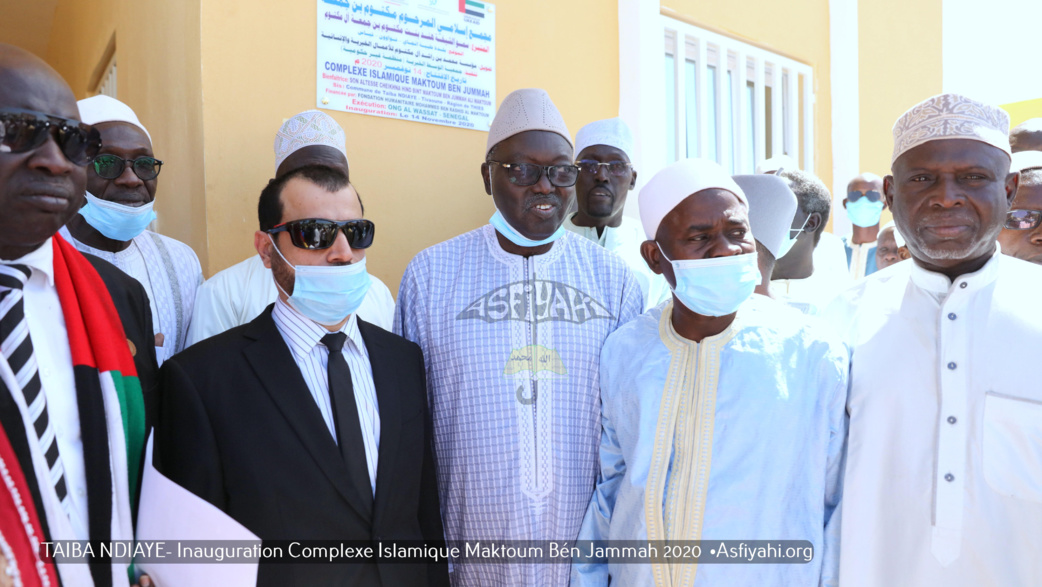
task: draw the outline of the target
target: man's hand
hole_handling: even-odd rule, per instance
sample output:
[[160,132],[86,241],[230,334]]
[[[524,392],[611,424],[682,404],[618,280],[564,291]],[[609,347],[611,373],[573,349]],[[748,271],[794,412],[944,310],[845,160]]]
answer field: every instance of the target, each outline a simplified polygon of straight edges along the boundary
[[156,587],[151,578],[146,574],[141,575],[141,576],[136,584],[131,587]]

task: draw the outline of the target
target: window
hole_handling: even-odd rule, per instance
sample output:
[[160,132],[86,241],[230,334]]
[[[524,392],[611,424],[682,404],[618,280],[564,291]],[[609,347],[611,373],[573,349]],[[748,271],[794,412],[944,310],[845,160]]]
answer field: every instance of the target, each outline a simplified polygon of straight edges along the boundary
[[813,172],[813,69],[808,65],[755,46],[661,15],[665,41],[665,91],[664,102],[666,119],[665,148],[666,164],[684,157],[701,157],[715,160],[732,174],[753,173],[757,164],[770,157],[785,154],[799,161],[802,169]]

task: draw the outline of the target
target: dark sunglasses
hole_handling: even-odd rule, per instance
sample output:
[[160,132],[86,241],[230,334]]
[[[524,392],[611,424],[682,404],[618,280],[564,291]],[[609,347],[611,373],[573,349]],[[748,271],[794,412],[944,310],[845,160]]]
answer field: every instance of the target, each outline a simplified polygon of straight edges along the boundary
[[122,175],[128,163],[136,176],[143,181],[148,181],[154,179],[159,175],[163,161],[150,157],[141,157],[134,159],[124,159],[112,154],[102,154],[95,157],[93,163],[93,168],[96,174],[103,179],[112,180],[116,179]]
[[0,108],[0,153],[24,153],[38,148],[46,142],[49,136],[53,134],[57,144],[67,159],[76,165],[84,166],[91,162],[101,147],[101,137],[96,129],[77,120],[62,118],[31,110],[8,108]]
[[351,249],[365,249],[371,246],[373,242],[375,227],[374,223],[365,219],[360,219],[341,221],[335,221],[324,219],[301,219],[280,224],[265,232],[272,234],[285,231],[289,233],[292,244],[299,249],[316,250],[327,249],[333,245],[339,231],[343,231]]
[[491,160],[487,163],[499,165],[504,168],[511,183],[520,186],[530,186],[536,184],[545,171],[549,182],[556,187],[569,187],[575,185],[580,170],[577,166],[569,164],[546,166],[528,163],[504,163]]
[[847,200],[850,202],[854,202],[858,200],[862,197],[864,197],[871,202],[879,202],[882,198],[880,192],[873,190],[868,191],[863,193],[859,191],[848,191]]
[[601,167],[606,167],[609,174],[615,176],[624,176],[631,170],[631,165],[622,161],[613,161],[604,163],[591,160],[580,160],[575,163],[581,173],[591,175],[596,175]]
[[1019,230],[1030,230],[1036,228],[1042,221],[1042,211],[1038,210],[1018,209],[1013,209],[1008,212],[1004,226],[1006,229]]

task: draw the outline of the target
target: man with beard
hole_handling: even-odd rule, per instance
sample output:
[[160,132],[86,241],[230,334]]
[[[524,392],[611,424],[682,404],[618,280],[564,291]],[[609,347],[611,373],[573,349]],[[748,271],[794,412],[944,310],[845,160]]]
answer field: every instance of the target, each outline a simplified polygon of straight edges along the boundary
[[[434,430],[434,443],[446,539],[452,542],[488,540],[568,541],[576,538],[596,479],[600,431],[599,360],[602,345],[609,334],[642,311],[644,297],[624,261],[588,240],[566,231],[562,226],[578,174],[569,133],[557,109],[544,89],[521,89],[504,98],[490,128],[481,174],[496,211],[487,225],[422,251],[408,266],[401,282],[394,330],[419,344],[424,353]],[[566,587],[569,581],[569,565],[539,564],[529,560],[463,560],[455,560],[451,576],[454,586],[507,586]]]
[[1000,253],[995,243],[1017,190],[1019,175],[1010,171],[1009,118],[1003,110],[956,94],[943,94],[928,99],[907,111],[895,124],[892,173],[884,179],[884,193],[913,260],[871,275],[844,292],[827,311],[828,320],[839,327],[852,349],[849,444],[845,475],[840,580],[844,587],[890,585],[927,586],[1034,585],[1042,575],[1042,461],[1042,390],[1033,369],[1042,340],[1042,312],[1038,311],[1037,291],[1042,290],[1042,268]]
[[646,310],[669,298],[669,286],[662,277],[651,272],[640,254],[640,243],[644,240],[640,222],[623,214],[628,192],[636,186],[637,172],[631,165],[631,156],[634,151],[633,136],[628,126],[620,117],[592,122],[580,129],[576,136],[576,164],[580,172],[575,186],[578,211],[564,222],[565,228],[590,240],[620,256],[634,274],[644,294]]

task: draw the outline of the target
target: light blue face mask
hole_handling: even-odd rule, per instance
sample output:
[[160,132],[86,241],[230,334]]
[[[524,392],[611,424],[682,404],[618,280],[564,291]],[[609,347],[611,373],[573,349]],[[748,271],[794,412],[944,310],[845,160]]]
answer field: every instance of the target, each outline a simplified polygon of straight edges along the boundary
[[[348,265],[326,266],[292,265],[281,253],[269,234],[268,236],[278,254],[286,264],[293,268],[295,273],[293,293],[287,294],[289,305],[314,322],[326,326],[335,325],[357,311],[365,298],[371,283],[371,279],[367,272],[365,259]],[[282,293],[286,293],[277,282],[277,286]]]
[[86,194],[87,204],[80,209],[79,213],[83,216],[87,223],[107,238],[122,242],[129,241],[141,234],[156,217],[153,207],[154,200],[142,206],[134,207],[107,201],[98,198],[87,192]]
[[671,263],[676,281],[673,292],[683,305],[697,314],[714,317],[726,316],[737,311],[741,304],[750,298],[756,286],[760,284],[761,278],[757,263],[757,253],[751,253],[706,259],[684,260],[672,261],[662,252],[663,257]]
[[871,227],[879,224],[884,204],[882,201],[873,202],[868,200],[865,196],[855,201],[847,201],[846,206],[846,212],[848,217],[853,224],[859,227]]
[[553,242],[562,236],[566,231],[562,223],[555,232],[545,239],[539,240],[535,240],[529,239],[512,227],[497,209],[490,219],[490,224],[502,235],[516,245],[528,248],[542,246]]
[[[789,229],[789,235],[781,245],[777,259],[780,259],[790,252],[792,248],[796,243],[799,236],[804,230],[809,219],[809,214],[805,219],[800,229],[797,230]],[[795,237],[791,234],[795,232]]]

